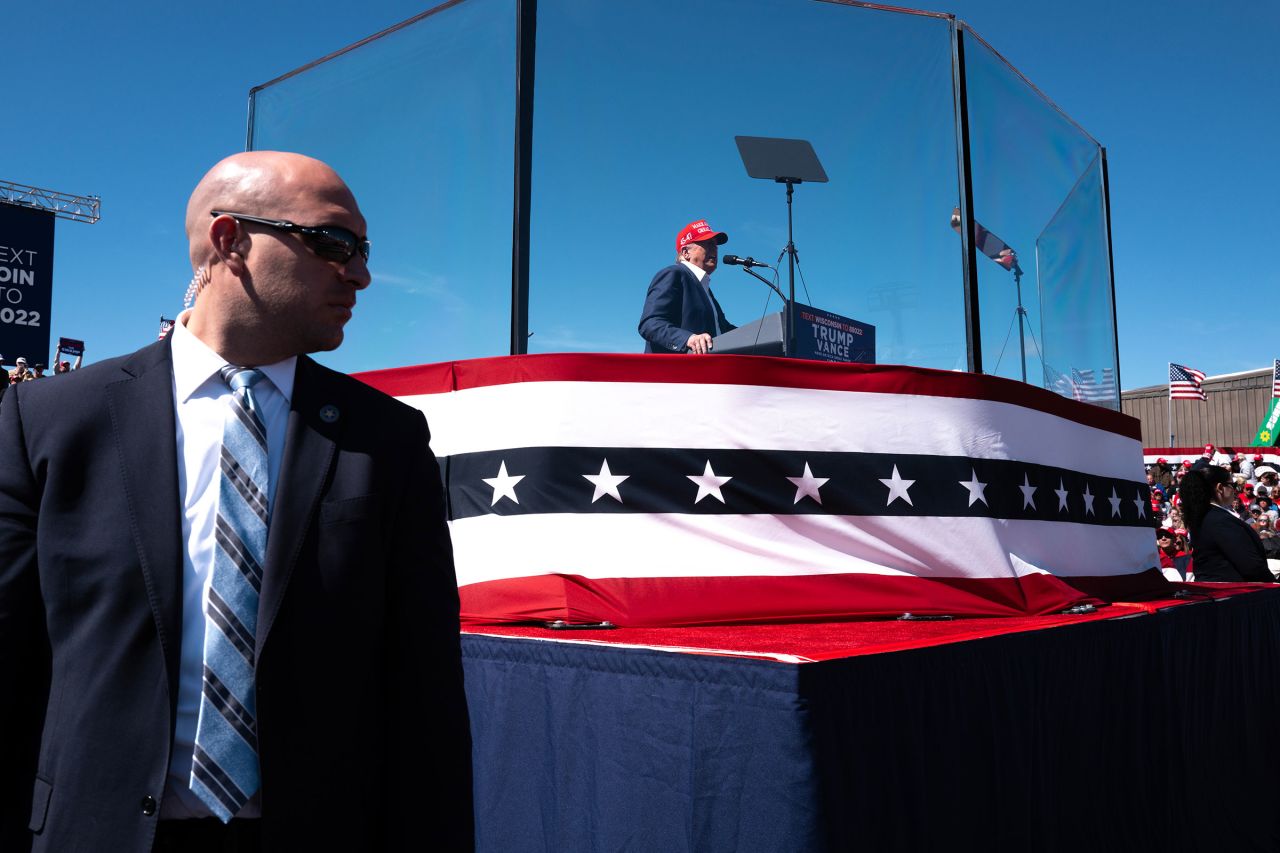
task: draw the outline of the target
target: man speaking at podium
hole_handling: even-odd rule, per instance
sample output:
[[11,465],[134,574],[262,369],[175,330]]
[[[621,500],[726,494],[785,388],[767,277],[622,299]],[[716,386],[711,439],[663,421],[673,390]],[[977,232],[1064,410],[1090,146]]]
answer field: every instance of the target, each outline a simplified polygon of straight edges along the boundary
[[717,266],[719,246],[727,242],[727,234],[713,230],[704,219],[687,224],[676,237],[677,263],[660,270],[650,283],[638,329],[646,344],[645,353],[689,352],[703,355],[712,349],[712,337],[737,328],[729,323],[710,289],[710,276]]

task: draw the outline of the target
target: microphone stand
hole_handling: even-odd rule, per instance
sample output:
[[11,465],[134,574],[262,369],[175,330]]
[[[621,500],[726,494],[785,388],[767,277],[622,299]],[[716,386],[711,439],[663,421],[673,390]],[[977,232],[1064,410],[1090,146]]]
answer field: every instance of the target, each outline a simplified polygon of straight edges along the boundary
[[785,302],[784,324],[785,328],[784,339],[784,356],[790,357],[794,356],[794,325],[793,306],[795,295],[795,266],[797,253],[793,240],[793,228],[792,205],[794,185],[801,182],[800,178],[778,177],[774,182],[786,184],[786,197],[788,224],[788,242],[784,251],[788,257],[789,298]]
[[755,272],[743,264],[742,271],[754,277],[763,283],[776,293],[784,302],[785,308],[786,297],[780,289],[772,282]]
[[1018,316],[1021,366],[1021,376],[1023,383],[1027,382],[1025,345],[1024,334],[1024,323],[1027,313],[1022,303],[1020,282],[1023,272],[1015,258],[1012,269],[1014,275],[1017,299],[1016,312]]

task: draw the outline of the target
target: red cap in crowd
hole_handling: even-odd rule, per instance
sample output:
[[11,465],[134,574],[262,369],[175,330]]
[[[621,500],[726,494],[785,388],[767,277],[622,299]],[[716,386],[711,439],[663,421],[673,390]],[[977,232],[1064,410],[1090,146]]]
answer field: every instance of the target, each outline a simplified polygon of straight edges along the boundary
[[1184,468],[1190,468],[1192,464],[1193,463],[1189,460],[1183,460],[1182,464]]
[[1252,458],[1254,462],[1262,462],[1263,458],[1262,454],[1258,453],[1255,453]]
[[692,242],[700,242],[714,239],[717,245],[722,245],[727,242],[727,234],[713,230],[705,220],[697,220],[686,225],[678,234],[676,244],[678,254],[686,245]]
[[1157,461],[1158,464],[1167,464],[1167,458],[1163,457],[1159,457]]
[[1204,447],[1203,453],[1202,455],[1206,457],[1211,457],[1215,451],[1214,445],[1210,444],[1206,444]]

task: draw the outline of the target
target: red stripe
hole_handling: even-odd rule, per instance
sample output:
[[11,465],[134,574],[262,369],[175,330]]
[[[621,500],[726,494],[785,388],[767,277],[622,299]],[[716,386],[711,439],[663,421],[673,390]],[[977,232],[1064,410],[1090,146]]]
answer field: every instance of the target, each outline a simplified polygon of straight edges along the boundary
[[[1000,616],[1054,613],[1079,604],[1103,602],[1054,576],[1037,574],[1016,578],[927,578],[865,574],[837,574],[781,577],[686,577],[589,579],[572,575],[543,575],[470,584],[459,587],[463,623],[471,625],[564,620],[571,622],[609,622],[625,626],[673,626],[818,621],[845,618],[885,618],[909,612],[919,615]],[[1126,583],[1144,585],[1168,586],[1158,571],[1129,577]]]
[[1270,594],[1280,594],[1274,585],[1206,584],[1169,584],[1166,593],[1182,587],[1195,594],[1191,599],[1168,599],[1138,603],[1122,602],[1085,614],[971,618],[942,621],[864,620],[666,628],[623,627],[616,630],[566,631],[526,625],[466,626],[463,633],[528,638],[546,641],[587,641],[604,644],[632,644],[689,653],[729,653],[747,657],[800,656],[812,662],[920,648],[1109,619],[1126,618],[1182,605],[1272,590]]
[[555,381],[747,385],[915,395],[986,400],[1022,406],[1140,441],[1139,420],[1109,409],[1073,401],[1046,390],[1000,377],[906,366],[851,365],[755,356],[711,356],[604,354],[541,354],[489,358],[358,373],[354,377],[393,396],[429,394],[520,382]]

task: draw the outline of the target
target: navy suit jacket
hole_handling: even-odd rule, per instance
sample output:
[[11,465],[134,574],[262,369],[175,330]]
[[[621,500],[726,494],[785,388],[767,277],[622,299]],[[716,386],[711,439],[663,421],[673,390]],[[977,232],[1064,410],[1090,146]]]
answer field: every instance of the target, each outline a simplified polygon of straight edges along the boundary
[[1274,582],[1275,578],[1269,570],[1260,536],[1248,524],[1229,512],[1211,505],[1193,540],[1192,570],[1197,581]]
[[[267,851],[404,849],[427,842],[446,850],[472,844],[470,744],[459,651],[457,592],[439,472],[421,413],[303,356],[298,360],[286,442],[268,540],[258,622],[256,670],[263,838]],[[170,341],[162,341],[127,356],[10,389],[0,405],[0,850],[145,852],[152,846],[171,750],[178,679],[183,561]],[[329,423],[318,414],[331,405],[340,415]]]
[[709,292],[686,266],[678,263],[664,268],[655,275],[649,286],[638,328],[640,334],[646,341],[645,352],[684,353],[690,335],[706,333],[715,336],[717,318],[721,333],[737,328],[728,322],[713,295],[708,299]]

